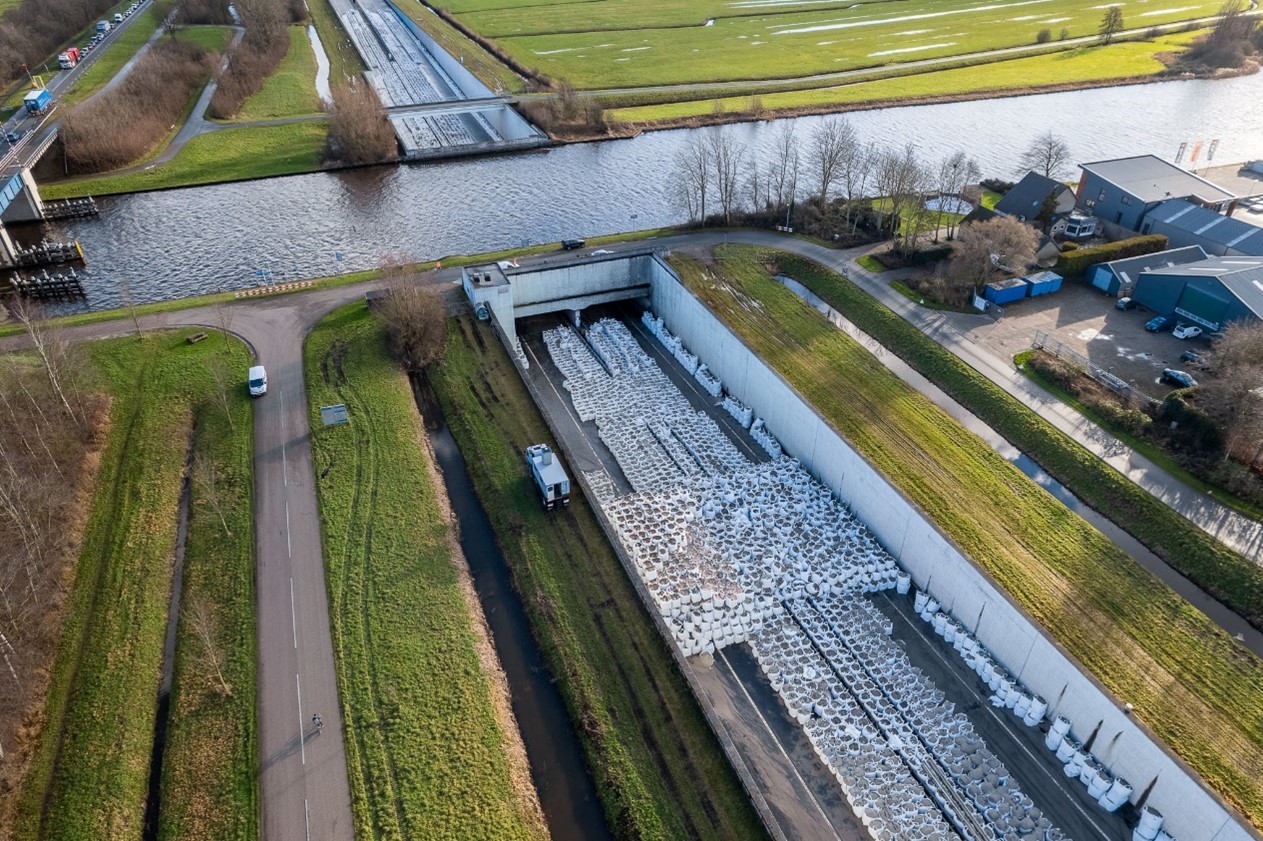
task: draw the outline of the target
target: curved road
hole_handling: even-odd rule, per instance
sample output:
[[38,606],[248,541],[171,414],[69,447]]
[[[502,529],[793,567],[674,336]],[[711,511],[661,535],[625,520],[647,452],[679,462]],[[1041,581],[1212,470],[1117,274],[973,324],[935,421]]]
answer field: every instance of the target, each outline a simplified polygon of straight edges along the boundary
[[[255,403],[255,479],[258,574],[259,686],[262,826],[265,839],[352,839],[354,830],[329,622],[303,366],[303,342],[310,328],[329,311],[383,284],[372,282],[272,297],[256,298],[227,305],[229,328],[247,341],[269,373],[270,393]],[[966,338],[944,313],[921,309],[852,262],[864,249],[837,251],[769,231],[689,234],[656,241],[655,245],[677,248],[736,242],[772,246],[792,251],[847,274],[865,290],[1193,522],[1249,558],[1259,561],[1263,527],[1180,483],[1022,377],[1008,364]],[[197,325],[218,329],[221,319],[213,306],[142,317],[144,329]],[[131,333],[129,320],[66,329],[75,340]],[[525,264],[546,265],[560,257],[557,253],[522,259]],[[434,282],[457,282],[459,269],[439,271]],[[324,731],[316,736],[309,721],[315,712],[324,717]],[[22,343],[16,337],[0,343],[7,350]],[[643,242],[609,248],[643,248]]]

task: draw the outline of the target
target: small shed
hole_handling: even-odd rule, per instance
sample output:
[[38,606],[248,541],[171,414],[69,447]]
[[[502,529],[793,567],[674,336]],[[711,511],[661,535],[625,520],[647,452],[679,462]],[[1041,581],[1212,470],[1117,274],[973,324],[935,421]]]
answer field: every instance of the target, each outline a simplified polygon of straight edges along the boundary
[[1012,278],[989,283],[984,288],[983,297],[994,304],[1001,305],[1014,302],[1027,297],[1029,286],[1024,278]]
[[1023,278],[1029,288],[1028,297],[1035,297],[1056,292],[1061,288],[1063,277],[1051,271],[1042,271]]

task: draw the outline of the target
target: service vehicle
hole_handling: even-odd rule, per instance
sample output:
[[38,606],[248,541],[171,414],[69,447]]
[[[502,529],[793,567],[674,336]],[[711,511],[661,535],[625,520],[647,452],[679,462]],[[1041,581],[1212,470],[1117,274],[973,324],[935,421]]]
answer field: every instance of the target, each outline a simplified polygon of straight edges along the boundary
[[28,114],[33,115],[41,115],[46,113],[51,105],[53,100],[51,93],[47,89],[42,88],[30,91],[23,97],[23,104]]
[[1175,369],[1168,368],[1163,370],[1161,381],[1171,383],[1181,388],[1193,388],[1198,386],[1198,381],[1186,372]]
[[75,47],[71,47],[64,52],[60,53],[58,57],[59,66],[63,69],[71,69],[77,64],[81,56],[79,48]]
[[1173,333],[1174,337],[1181,340],[1195,338],[1199,336],[1203,333],[1203,329],[1199,326],[1193,325],[1177,325]]
[[1115,305],[1116,309],[1124,311],[1132,309],[1135,307],[1135,303],[1133,299],[1129,297],[1123,297],[1118,299]]
[[1158,332],[1166,329],[1170,323],[1171,319],[1167,316],[1159,315],[1153,318],[1145,324],[1145,330],[1149,332]]
[[535,444],[525,450],[525,458],[533,479],[541,496],[542,503],[545,510],[552,510],[558,507],[569,505],[570,483],[569,478],[552,451],[546,444]]
[[103,35],[111,30],[111,23],[107,20],[102,20],[97,22],[96,27],[96,31],[99,35]]
[[252,397],[257,397],[265,395],[267,391],[268,383],[267,374],[264,366],[260,365],[250,367],[248,374],[248,382],[249,392]]

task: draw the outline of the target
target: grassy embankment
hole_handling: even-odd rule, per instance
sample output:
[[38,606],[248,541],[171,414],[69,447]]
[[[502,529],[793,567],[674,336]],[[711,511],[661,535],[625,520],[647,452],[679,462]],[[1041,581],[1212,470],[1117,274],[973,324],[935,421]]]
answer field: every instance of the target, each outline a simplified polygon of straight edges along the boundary
[[[1243,811],[1256,827],[1263,826],[1263,781],[1256,772],[1263,764],[1263,664],[999,455],[882,366],[863,348],[770,277],[769,266],[798,278],[850,317],[855,308],[846,305],[864,295],[840,278],[804,260],[772,252],[730,247],[719,252],[718,275],[696,261],[675,260],[689,287],[813,405],[1083,665],[1121,699],[1135,704],[1136,714],[1220,794]],[[902,320],[865,298],[870,310],[860,309],[856,324],[919,368],[929,362],[931,380],[946,379],[972,393],[961,400],[987,420],[1008,438],[1016,425],[1026,425],[1028,434],[1009,438],[1021,447],[1040,430],[1038,418],[1017,406],[986,406],[999,400],[976,383],[965,383],[954,359],[939,359],[894,325]],[[1096,462],[1085,450],[1043,466],[1056,476],[1065,461]],[[1012,415],[1010,423],[995,423],[1006,412]]]
[[195,137],[169,162],[151,169],[123,174],[41,185],[40,190],[44,198],[53,199],[77,196],[95,196],[251,179],[315,171],[320,168],[327,128],[323,122],[304,122],[274,126],[225,128]]
[[115,36],[105,45],[97,48],[91,53],[92,63],[59,98],[63,107],[76,104],[90,97],[106,85],[139,50],[154,33],[170,9],[163,4],[154,4],[138,15],[134,15],[125,31]]
[[304,25],[287,27],[291,45],[279,67],[265,81],[259,92],[248,98],[232,121],[241,122],[311,115],[320,113],[320,100],[315,88],[317,65],[315,56]]
[[[1040,86],[1072,86],[1156,76],[1166,68],[1159,55],[1183,49],[1197,33],[1182,33],[1163,36],[1152,41],[1127,41],[1104,46],[1086,46],[1071,50],[955,68],[851,82],[847,84],[781,92],[764,90],[758,94],[762,108],[774,111],[787,111],[870,106],[876,103],[969,96],[976,99],[988,94],[1023,93]],[[609,112],[610,119],[633,123],[659,122],[712,115],[717,108],[730,114],[750,111],[752,94],[737,95],[616,109]]]
[[1151,440],[1134,434],[1114,423],[1055,382],[1043,375],[1027,363],[1039,351],[1029,350],[1015,355],[1014,362],[1024,375],[1112,435],[1171,475],[1190,487],[1213,496],[1219,503],[1229,507],[1250,518],[1263,521],[1263,510],[1202,479],[1188,470],[1168,451]]
[[359,54],[334,11],[329,0],[308,0],[307,6],[310,21],[316,28],[324,49],[330,61],[330,83],[332,87],[359,77],[366,69]]
[[575,723],[608,820],[620,838],[737,838],[762,836],[761,825],[665,645],[583,497],[578,495],[562,512],[542,512],[519,455],[530,444],[553,439],[503,347],[487,328],[467,317],[453,321],[444,358],[430,377],[453,433],[467,461],[470,478],[490,518],[540,647]]
[[235,429],[229,430],[223,411],[211,405],[213,384],[207,361],[223,352],[231,371],[243,370],[249,356],[238,342],[225,349],[217,335],[191,347],[182,340],[188,331],[110,340],[86,346],[99,387],[112,393],[111,428],[45,708],[45,721],[20,802],[14,838],[139,838],[143,819],[172,574],[181,484],[188,447],[217,464],[219,502],[232,534],[224,536],[219,516],[200,503],[192,505],[185,559],[184,599],[201,599],[215,618],[216,639],[232,694],[221,695],[211,686],[193,631],[181,620],[162,788],[162,838],[251,839],[258,835],[253,534],[251,409],[243,392],[230,397]]
[[[528,781],[512,775],[506,746],[508,721],[497,716],[492,700],[495,692],[481,657],[489,645],[476,631],[478,604],[461,566],[442,496],[435,487],[437,475],[407,378],[388,353],[383,332],[361,302],[341,309],[322,321],[307,339],[305,358],[319,496],[335,654],[347,733],[347,759],[358,835],[365,838],[542,838],[548,835]],[[346,426],[321,427],[318,406],[346,402],[352,421]]]

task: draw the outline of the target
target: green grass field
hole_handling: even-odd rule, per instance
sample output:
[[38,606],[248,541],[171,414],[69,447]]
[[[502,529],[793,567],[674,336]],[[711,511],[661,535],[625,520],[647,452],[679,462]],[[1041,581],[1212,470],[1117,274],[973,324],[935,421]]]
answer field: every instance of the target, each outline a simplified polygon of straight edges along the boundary
[[313,171],[320,168],[326,131],[323,120],[274,126],[227,128],[195,137],[168,163],[140,172],[53,183],[40,186],[42,197],[50,199],[78,196],[95,196],[256,178]]
[[308,115],[320,112],[320,101],[315,88],[315,80],[317,69],[315,54],[308,39],[305,26],[290,26],[289,30],[290,44],[287,54],[278,68],[265,82],[261,90],[247,100],[233,120],[239,122]]
[[222,353],[233,370],[242,370],[248,358],[244,345],[212,337],[194,346],[182,341],[188,332],[149,333],[142,341],[129,337],[89,344],[85,349],[99,387],[113,395],[110,431],[46,703],[46,718],[22,795],[14,833],[18,839],[139,838],[141,833],[171,584],[181,482],[190,445],[220,466],[221,497],[235,535],[226,540],[201,504],[193,506],[185,562],[185,593],[202,597],[218,620],[218,638],[234,693],[226,698],[207,694],[204,673],[192,664],[190,630],[181,622],[177,644],[177,672],[162,793],[164,838],[251,839],[257,837],[255,649],[251,496],[252,413],[243,389],[230,397],[235,429],[230,431],[221,410],[211,408],[212,380],[207,361]]
[[[801,3],[755,0],[733,3],[678,4],[662,0],[610,0],[600,3],[481,0],[449,0],[441,4],[470,29],[492,39],[525,66],[589,89],[753,79],[789,78],[1034,44],[1039,30],[1049,29],[1056,40],[1064,28],[1071,37],[1094,36],[1102,19],[1101,5],[1093,0],[1071,0],[1047,8],[1023,3],[961,3],[956,0],[909,0],[900,4],[835,2]],[[1177,6],[1133,4],[1123,11],[1128,28],[1142,28],[1214,15],[1220,5],[1212,0],[1198,0]]]
[[760,823],[663,641],[582,495],[561,512],[542,512],[519,455],[527,445],[553,439],[506,352],[489,329],[467,317],[452,322],[445,356],[430,378],[512,572],[535,636],[580,737],[608,820],[618,837],[653,839],[705,838],[730,839],[763,837]]
[[[360,302],[337,311],[319,324],[306,341],[305,359],[322,526],[334,647],[347,734],[346,749],[357,829],[360,838],[543,838],[548,834],[539,815],[515,789],[505,748],[505,734],[491,707],[489,679],[481,664],[470,609],[477,597],[464,597],[451,533],[434,484],[437,475],[406,375],[389,355],[383,330]],[[318,406],[346,402],[352,422],[347,426],[321,427]]]
[[221,54],[224,52],[231,40],[233,32],[229,26],[198,25],[196,26],[185,26],[173,31],[172,36],[179,40],[195,44],[209,52]]
[[[1155,56],[1181,49],[1194,37],[1194,33],[1181,33],[1148,41],[1128,41],[1105,46],[1082,47],[1067,51],[965,67],[803,90],[759,93],[759,98],[765,110],[807,109],[875,102],[1024,90],[1035,86],[1079,84],[1155,75],[1166,66]],[[705,116],[713,113],[717,102],[725,112],[736,113],[751,109],[751,94],[617,109],[608,113],[611,119],[636,123]]]
[[330,85],[334,87],[353,78],[359,78],[366,68],[330,4],[330,0],[309,0],[307,6],[310,20],[316,28],[324,49],[330,60]]
[[[782,271],[808,285],[849,316],[850,283],[805,260],[773,252],[733,247],[719,250],[717,271],[686,258],[674,259],[688,286],[833,424],[846,438],[921,508],[1090,672],[1121,699],[1135,704],[1136,714],[1228,801],[1241,808],[1256,827],[1263,826],[1263,718],[1263,664],[999,455],[873,359],[870,353],[770,277],[770,270]],[[926,362],[882,333],[900,334],[883,320],[903,321],[886,310],[856,320],[857,325],[904,358]],[[995,423],[994,412],[979,413],[1008,437],[1008,429]]]

